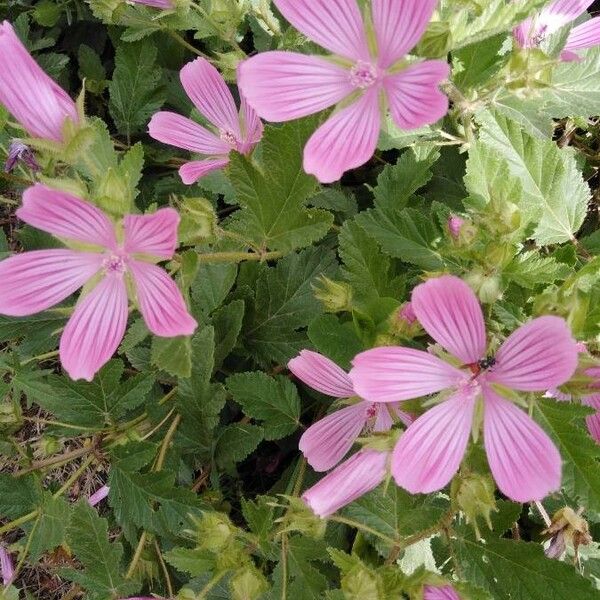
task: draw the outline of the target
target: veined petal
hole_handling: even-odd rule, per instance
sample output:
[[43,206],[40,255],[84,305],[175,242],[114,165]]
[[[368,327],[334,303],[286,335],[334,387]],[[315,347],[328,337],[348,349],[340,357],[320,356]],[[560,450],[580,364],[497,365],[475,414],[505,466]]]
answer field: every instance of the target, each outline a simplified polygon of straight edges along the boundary
[[163,337],[172,337],[184,335],[191,335],[197,327],[197,323],[189,313],[182,295],[179,289],[171,277],[161,268],[153,264],[132,260],[129,265],[135,284],[140,311],[148,328],[153,334]]
[[299,448],[311,466],[316,471],[326,471],[334,467],[346,455],[365,426],[370,405],[368,402],[362,402],[334,412],[319,420],[306,430],[300,439]]
[[591,437],[600,445],[600,394],[593,394],[582,398],[581,400],[583,405],[589,406],[595,409],[597,413],[586,417],[586,424]]
[[596,17],[591,19],[584,23],[573,28],[570,33],[563,51],[567,52],[571,52],[575,50],[585,49],[594,47],[600,44],[600,17]]
[[0,569],[2,577],[3,584],[5,587],[10,586],[14,577],[14,566],[11,555],[6,549],[3,545],[0,545]]
[[423,600],[460,600],[460,598],[452,586],[448,585],[444,586],[437,586],[425,585],[423,592]]
[[241,63],[238,70],[239,76],[238,83],[243,94],[261,117],[274,122],[284,122],[319,112],[335,104],[352,93],[355,89],[350,82],[350,74],[349,70],[317,56],[311,56],[293,52],[271,51],[258,54]]
[[17,217],[32,226],[58,237],[96,245],[111,249],[116,249],[116,240],[114,226],[108,217],[99,209],[92,204],[68,193],[50,188],[42,184],[36,184],[23,192],[23,204],[16,212]]
[[164,259],[169,259],[173,256],[177,243],[177,236],[180,217],[176,210],[169,208],[163,208],[151,214],[141,215],[128,215],[124,218],[125,248],[126,253],[141,253]]
[[488,386],[483,386],[484,402],[484,443],[490,468],[499,489],[504,495],[517,502],[528,502],[540,500],[560,488],[561,476],[561,459],[558,451],[546,433],[522,410],[496,393]]
[[92,381],[97,371],[110,359],[117,349],[125,333],[128,313],[127,292],[122,275],[108,275],[103,278],[77,305],[62,334],[59,349],[62,366],[72,379],[82,379]]
[[453,276],[443,276],[426,281],[413,290],[411,302],[417,318],[429,335],[447,350],[466,364],[476,363],[484,357],[486,348],[486,335],[483,314],[478,300],[471,288],[462,280]]
[[214,171],[222,169],[230,163],[228,156],[227,158],[212,159],[197,161],[189,161],[179,168],[179,174],[184,184],[191,185],[197,181],[202,177]]
[[499,383],[513,389],[524,391],[545,391],[559,386],[568,381],[574,373],[578,362],[578,347],[565,320],[555,316],[544,316],[535,319],[519,328],[509,336],[496,354],[496,364],[486,376],[488,381]]
[[0,262],[0,279],[1,283],[0,304],[0,314],[12,316],[27,316],[43,311],[59,303],[71,295],[97,273],[102,266],[103,258],[101,254],[78,252],[66,249],[50,249],[52,250],[31,251],[15,255]]
[[457,472],[466,450],[472,426],[475,403],[479,390],[477,385],[460,390],[448,399],[420,416],[406,431],[400,438],[392,454],[392,473],[398,485],[412,493],[430,493],[444,488]]
[[219,71],[204,58],[200,57],[184,65],[180,73],[180,78],[185,91],[200,113],[219,129],[231,133],[239,140],[241,135],[238,111],[231,93]]
[[353,361],[353,368],[349,374],[355,391],[360,397],[375,402],[394,402],[416,398],[435,393],[468,381],[468,374],[455,368],[432,354],[414,349],[399,347],[380,347],[358,354]]
[[448,113],[449,102],[447,96],[440,91],[439,86],[449,76],[449,66],[446,62],[435,60],[428,60],[410,66],[396,74],[387,76],[384,80],[384,86],[387,93],[391,115],[396,124],[403,129],[414,129],[436,122]]
[[386,69],[405,55],[415,46],[422,36],[438,3],[438,0],[372,0],[372,10],[374,27],[378,44],[379,64],[381,68]]
[[89,505],[93,507],[95,506],[107,497],[110,491],[110,489],[108,486],[104,485],[91,495],[89,496],[88,501]]
[[204,155],[228,155],[231,149],[229,145],[213,133],[192,120],[173,112],[161,111],[153,115],[148,127],[149,135],[158,141]]
[[240,113],[242,125],[242,142],[239,148],[239,152],[243,154],[247,154],[252,151],[255,145],[259,143],[263,136],[264,126],[257,113],[250,105],[241,93],[241,100]]
[[371,450],[361,450],[331,472],[303,494],[302,498],[315,514],[323,518],[327,517],[356,499],[374,489],[386,478],[388,453]]
[[286,19],[298,30],[311,40],[335,54],[356,60],[371,60],[362,16],[356,0],[273,0],[276,6]]
[[298,356],[288,362],[288,369],[299,379],[307,385],[324,394],[338,398],[349,398],[355,395],[350,379],[347,373],[336,364],[328,358],[316,352],[308,350],[302,350]]
[[371,159],[375,151],[381,126],[381,118],[377,87],[372,87],[357,100],[333,115],[311,136],[304,150],[304,168],[307,173],[315,175],[321,183],[331,183],[340,179],[345,171],[361,166]]
[[25,48],[8,21],[4,21],[0,26],[0,101],[31,136],[61,142],[63,137],[62,131],[66,119],[70,118],[76,124],[79,119],[76,105],[64,90],[45,73]]

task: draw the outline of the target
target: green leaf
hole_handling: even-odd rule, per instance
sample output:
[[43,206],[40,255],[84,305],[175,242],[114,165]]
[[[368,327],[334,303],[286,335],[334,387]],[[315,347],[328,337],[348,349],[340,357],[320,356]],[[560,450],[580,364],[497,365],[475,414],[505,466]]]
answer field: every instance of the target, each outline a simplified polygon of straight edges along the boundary
[[258,446],[264,437],[264,428],[250,424],[236,423],[224,427],[217,441],[215,455],[217,463],[223,467],[242,461],[250,455]]
[[335,315],[327,314],[319,316],[310,323],[308,330],[308,336],[318,351],[330,358],[340,366],[345,369],[349,369],[351,360],[360,352],[364,349],[361,341],[358,337],[353,322],[341,323]]
[[482,125],[481,141],[507,160],[510,172],[521,180],[524,194],[522,206],[529,206],[529,220],[538,223],[533,237],[540,245],[558,244],[572,240],[582,224],[587,212],[587,205],[591,196],[589,188],[578,169],[573,154],[566,150],[561,150],[553,141],[534,138],[525,132],[520,125],[497,113],[483,112],[477,116]]
[[305,346],[307,339],[304,332],[300,332],[321,310],[320,304],[313,295],[312,284],[317,276],[332,274],[335,264],[334,255],[316,247],[284,258],[274,268],[263,267],[256,283],[256,297],[253,309],[247,309],[247,318],[244,325],[243,338],[247,350],[260,364],[267,365],[273,361],[283,364],[295,355]]
[[110,100],[109,105],[110,112],[119,132],[129,137],[146,126],[152,114],[160,109],[165,100],[164,90],[161,84],[161,71],[156,64],[157,46],[148,40],[140,42],[132,43],[123,43],[117,46],[115,61],[116,66],[109,87]]
[[236,191],[236,199],[243,209],[235,215],[229,227],[254,243],[258,247],[287,253],[295,249],[306,247],[325,236],[333,223],[333,214],[323,210],[306,208],[307,201],[314,193],[317,183],[315,178],[305,173],[302,164],[302,151],[316,124],[314,119],[302,119],[277,127],[267,126],[262,143],[262,160],[258,166],[238,153],[232,156],[229,171],[231,179]]
[[507,277],[522,287],[529,289],[533,289],[537,286],[543,284],[549,284],[559,280],[563,280],[572,273],[568,265],[560,263],[553,258],[540,256],[538,252],[531,251],[517,256],[509,265],[503,269],[503,275]]
[[64,542],[66,529],[69,519],[69,506],[65,500],[60,497],[54,499],[50,493],[45,492],[43,502],[40,508],[39,514],[31,531],[30,558],[31,561],[37,561],[43,553],[52,550]]
[[584,417],[589,414],[589,409],[574,404],[549,400],[539,400],[535,406],[535,415],[539,421],[555,440],[558,445],[563,462],[563,486],[571,496],[578,499],[582,505],[591,510],[600,512],[600,502],[600,448],[588,434],[585,428]]
[[208,264],[204,265],[200,265],[197,275],[191,287],[191,292],[193,300],[204,314],[210,314],[223,303],[236,280],[238,268],[235,264]]
[[195,577],[214,569],[215,565],[214,556],[208,551],[202,548],[196,548],[192,549],[184,548],[174,548],[164,553],[165,560],[179,571],[183,572]]
[[86,500],[81,500],[75,505],[67,531],[67,538],[70,548],[83,566],[83,571],[63,570],[62,574],[72,581],[78,583],[87,590],[89,600],[115,600],[121,597],[126,597],[136,592],[139,587],[138,583],[125,580],[121,573],[121,562],[123,551],[121,543],[110,543],[108,537],[108,525],[106,519],[99,517],[96,510],[88,505]]
[[189,336],[182,336],[170,338],[166,338],[154,336],[152,340],[151,351],[151,358],[152,364],[173,376],[178,377],[189,377],[192,369],[191,356],[191,345]]
[[212,319],[212,323],[215,330],[215,337],[218,341],[215,347],[215,355],[214,359],[216,368],[221,366],[225,358],[231,353],[235,346],[241,331],[245,312],[245,305],[243,300],[236,300],[222,307],[215,312]]
[[42,500],[41,490],[37,481],[33,475],[29,475],[24,477],[15,477],[6,473],[0,473],[0,515],[4,518],[15,519],[37,509]]
[[546,558],[541,544],[502,539],[496,540],[487,540],[485,544],[479,543],[469,538],[462,538],[457,542],[455,550],[465,576],[470,581],[488,590],[494,598],[509,598],[513,600],[563,600],[567,598],[585,598],[589,600],[600,597],[600,591],[595,590],[591,582],[576,572],[573,566],[566,563]]
[[124,370],[124,363],[119,359],[114,359],[100,370],[92,382],[73,381],[69,378],[50,375],[46,381],[46,385],[29,388],[31,394],[41,406],[53,413],[58,420],[86,428],[101,429],[116,424],[120,418],[143,403],[155,380],[151,373],[142,373],[121,381]]
[[270,440],[280,439],[294,432],[300,424],[300,400],[295,386],[289,379],[282,377],[273,378],[261,372],[241,373],[230,376],[227,380],[227,387],[236,402],[240,404],[245,414],[251,418],[263,421],[265,439]]

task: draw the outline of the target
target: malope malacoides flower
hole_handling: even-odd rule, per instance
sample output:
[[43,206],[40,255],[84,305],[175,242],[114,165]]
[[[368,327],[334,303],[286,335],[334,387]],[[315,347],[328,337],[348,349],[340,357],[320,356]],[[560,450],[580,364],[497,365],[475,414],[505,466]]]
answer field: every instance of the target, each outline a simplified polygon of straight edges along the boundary
[[128,315],[128,290],[134,292],[134,299],[149,330],[157,336],[168,337],[192,334],[197,324],[188,312],[181,292],[168,274],[154,263],[172,258],[176,247],[179,216],[172,208],[163,208],[150,215],[126,215],[123,221],[121,236],[109,218],[95,206],[75,196],[38,184],[24,191],[22,207],[15,212],[18,218],[77,247],[23,252],[0,262],[0,314],[11,316],[27,316],[43,311],[63,301],[85,284],[87,293],[82,294],[61,336],[59,349],[61,363],[71,378],[91,381],[96,373],[114,354],[125,333]]
[[[314,56],[292,52],[274,51],[260,53],[240,64],[238,82],[243,95],[262,118],[275,122],[294,120],[338,105],[338,109],[310,138],[304,152],[304,169],[324,183],[335,182],[347,171],[362,165],[370,159],[375,151],[382,123],[382,106],[387,105],[397,126],[403,129],[413,129],[438,121],[448,111],[448,100],[437,87],[448,77],[449,67],[444,61],[430,60],[409,63],[404,58],[421,38],[437,4],[437,0],[371,0],[372,14],[365,21],[356,0],[274,0],[275,5],[289,22],[312,41],[333,53],[334,57]],[[368,32],[364,22],[372,22],[374,31]]]
[[215,133],[188,118],[172,112],[162,111],[154,114],[149,124],[149,135],[158,141],[205,156],[205,159],[188,162],[178,170],[184,184],[192,184],[210,172],[224,168],[229,162],[229,155],[233,150],[243,154],[249,154],[262,137],[263,126],[255,111],[249,106],[242,95],[239,112],[232,95],[220,73],[205,59],[199,58],[184,66],[180,73],[180,79],[184,89],[196,108],[215,129]]
[[357,394],[373,402],[397,402],[446,391],[445,399],[417,419],[400,438],[393,452],[392,473],[398,485],[413,493],[430,493],[444,488],[456,473],[465,454],[475,417],[483,414],[483,440],[491,471],[500,490],[508,497],[519,502],[539,500],[560,487],[561,459],[557,449],[544,431],[520,408],[503,396],[503,389],[528,392],[542,392],[567,382],[578,367],[578,347],[565,321],[555,316],[541,316],[522,326],[509,336],[493,357],[486,357],[487,340],[483,314],[476,296],[466,283],[454,276],[441,276],[417,286],[413,292],[411,302],[417,318],[427,333],[456,359],[457,367],[428,352],[402,347],[381,347],[359,354],[354,360],[350,376]]
[[[573,21],[583,14],[593,4],[593,0],[556,0],[546,6],[541,12],[525,21],[516,28],[513,33],[515,41],[520,48],[538,48],[545,39]],[[580,59],[577,51],[591,48],[600,44],[600,18],[593,18],[571,29],[565,45],[561,54],[561,59],[565,61],[572,61]]]
[[31,56],[17,36],[11,24],[5,21],[0,26],[0,101],[32,137],[62,143],[65,122],[68,118],[74,123],[78,123],[79,117],[76,105],[66,92],[47,75]]
[[423,590],[423,600],[460,600],[460,597],[452,586],[448,585],[444,586],[438,586],[426,585]]
[[[299,448],[313,469],[317,471],[326,471],[334,467],[348,452],[358,437],[365,429],[377,432],[390,430],[393,422],[390,412],[407,425],[412,422],[411,417],[398,409],[398,403],[388,406],[361,400],[356,403],[331,413],[308,428],[300,439]],[[304,350],[287,364],[289,369],[301,382],[322,393],[340,399],[349,399],[357,396],[347,373],[325,356],[308,350]]]

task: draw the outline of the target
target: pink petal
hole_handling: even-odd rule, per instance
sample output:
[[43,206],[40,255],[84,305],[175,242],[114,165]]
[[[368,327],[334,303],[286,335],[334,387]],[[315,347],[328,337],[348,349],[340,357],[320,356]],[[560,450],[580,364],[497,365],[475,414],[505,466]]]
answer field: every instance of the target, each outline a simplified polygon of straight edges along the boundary
[[176,210],[169,208],[163,208],[151,214],[141,215],[128,215],[124,218],[125,248],[126,253],[140,253],[163,259],[169,259],[173,256],[177,243],[177,236],[180,217]]
[[79,120],[77,109],[72,99],[45,73],[31,56],[15,33],[13,28],[7,20],[0,25],[0,101],[31,136],[59,142],[63,141],[63,126],[68,117],[76,124]]
[[559,489],[561,480],[561,459],[558,451],[549,437],[525,412],[493,391],[491,387],[484,385],[484,443],[490,468],[500,491],[512,500],[519,502],[527,502],[541,500],[547,495]]
[[187,94],[201,114],[211,123],[222,131],[231,133],[239,140],[241,135],[238,111],[232,95],[223,78],[216,68],[205,59],[200,57],[186,64],[180,72],[180,79]]
[[452,586],[448,585],[439,587],[440,586],[436,586],[426,585],[423,591],[423,600],[461,600],[460,598]]
[[346,455],[365,426],[370,403],[362,402],[334,412],[319,420],[306,430],[300,439],[299,448],[311,466],[316,471],[326,471],[334,467]]
[[94,507],[108,496],[110,488],[106,485],[99,488],[96,492],[89,496],[88,501],[90,506]]
[[242,126],[242,142],[238,149],[240,153],[247,154],[252,151],[255,145],[259,143],[262,138],[264,129],[263,124],[255,110],[250,106],[245,97],[241,94],[241,105],[240,110]]
[[32,226],[58,237],[96,245],[111,249],[116,249],[116,242],[114,226],[108,217],[99,209],[92,204],[68,193],[50,188],[41,184],[36,184],[23,192],[23,204],[16,212],[17,217]]
[[172,112],[162,111],[154,114],[148,126],[148,130],[151,137],[164,143],[204,155],[228,155],[231,149],[229,145],[207,129],[187,118]]
[[258,54],[240,63],[238,84],[247,100],[256,110],[261,117],[274,122],[283,122],[313,114],[332,106],[352,93],[355,89],[350,82],[350,73],[348,69],[320,57],[280,51],[272,51]]
[[50,249],[52,250],[32,251],[15,255],[0,262],[0,280],[2,284],[0,295],[0,314],[12,316],[27,316],[43,311],[59,303],[71,295],[97,273],[101,267],[104,257],[99,254],[80,252],[64,249]]
[[197,327],[197,323],[189,313],[180,290],[170,276],[161,268],[152,264],[134,260],[128,264],[134,279],[140,311],[148,328],[153,334],[163,337],[172,337],[184,335],[191,335]]
[[353,368],[349,374],[355,391],[360,397],[375,402],[394,402],[421,397],[464,383],[470,377],[467,373],[459,370],[432,354],[414,349],[399,347],[380,347],[358,354],[353,361]]
[[362,450],[340,465],[303,494],[302,498],[315,514],[323,518],[331,515],[341,508],[374,489],[386,478],[388,453],[371,450]]
[[229,158],[222,159],[218,159],[195,161],[189,162],[180,167],[179,174],[184,184],[191,185],[197,181],[202,177],[214,171],[222,169],[229,164]]
[[600,17],[596,17],[591,19],[584,23],[573,28],[570,33],[563,51],[570,52],[577,50],[591,48],[600,44]]
[[600,394],[595,394],[581,398],[581,400],[583,405],[589,406],[595,409],[597,413],[586,417],[586,425],[591,436],[596,442],[600,444]]
[[352,104],[331,116],[309,139],[304,152],[304,168],[307,173],[315,175],[321,183],[331,183],[340,179],[345,171],[361,166],[371,159],[376,149],[381,125],[381,118],[377,88],[373,87]]
[[561,317],[545,316],[536,319],[517,329],[504,343],[496,354],[496,363],[487,377],[488,381],[499,383],[513,389],[524,391],[543,391],[560,386],[571,378],[575,371],[578,361],[577,345],[566,322]]
[[311,40],[332,52],[350,59],[370,61],[370,55],[361,12],[355,0],[273,0],[276,6],[288,22]]
[[387,76],[384,81],[384,86],[387,92],[391,115],[397,125],[403,129],[414,129],[436,122],[448,113],[449,102],[447,96],[440,91],[439,86],[449,75],[449,66],[445,61],[429,60],[410,66],[396,74]]
[[379,65],[382,69],[386,69],[403,57],[416,45],[425,31],[439,0],[372,0],[372,7],[373,19],[378,45]]
[[59,347],[62,366],[72,379],[84,379],[91,382],[98,370],[110,359],[117,349],[123,337],[126,328],[128,312],[127,292],[123,278],[118,275],[106,275],[88,294],[81,298],[63,332]]
[[355,395],[350,379],[347,373],[332,361],[328,358],[318,353],[308,350],[302,350],[297,357],[289,361],[288,366],[289,370],[299,379],[307,385],[324,394],[338,398],[349,398]]
[[5,548],[3,545],[0,545],[0,568],[4,587],[10,586],[14,577],[14,566],[11,555]]
[[472,426],[475,402],[479,390],[476,386],[461,389],[448,399],[426,412],[413,423],[400,438],[393,452],[392,459],[392,473],[398,485],[412,493],[430,493],[444,488],[457,472],[466,450]]
[[447,350],[466,364],[476,363],[484,357],[486,348],[486,335],[483,315],[479,302],[470,287],[462,280],[453,276],[443,276],[426,281],[414,289],[411,300],[414,311],[419,321],[430,336]]

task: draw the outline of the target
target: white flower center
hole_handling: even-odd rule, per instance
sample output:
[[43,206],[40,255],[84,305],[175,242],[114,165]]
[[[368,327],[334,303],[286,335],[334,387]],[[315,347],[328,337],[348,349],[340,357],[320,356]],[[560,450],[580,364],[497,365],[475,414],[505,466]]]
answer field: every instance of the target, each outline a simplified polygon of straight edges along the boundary
[[363,61],[359,61],[350,69],[350,81],[353,86],[362,89],[368,88],[375,84],[378,78],[378,71],[375,65]]
[[112,254],[106,257],[103,262],[103,267],[106,273],[109,274],[113,273],[116,274],[124,274],[127,270],[126,264],[124,258],[121,256]]
[[234,148],[238,147],[237,146],[237,138],[234,132],[230,130],[226,129],[221,129],[219,132],[220,139]]

